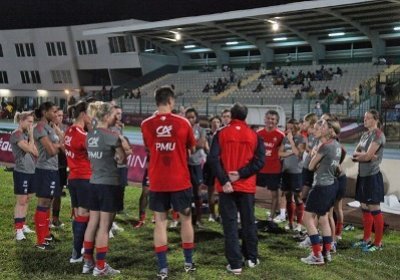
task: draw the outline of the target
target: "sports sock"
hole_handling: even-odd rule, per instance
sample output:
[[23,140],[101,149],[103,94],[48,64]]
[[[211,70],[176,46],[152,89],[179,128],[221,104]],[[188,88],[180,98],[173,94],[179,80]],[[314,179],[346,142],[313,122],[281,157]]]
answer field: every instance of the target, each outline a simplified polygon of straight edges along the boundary
[[160,271],[164,269],[168,268],[167,258],[167,254],[168,246],[166,245],[162,246],[155,247],[155,252],[157,256],[158,266]]
[[84,257],[85,261],[89,261],[92,262],[93,260],[93,254],[94,242],[90,241],[85,241],[83,242],[84,252]]
[[325,252],[330,252],[331,250],[331,246],[332,240],[333,242],[332,236],[323,236],[323,248]]
[[296,210],[297,222],[298,224],[302,224],[304,212],[304,204],[302,203],[296,205]]
[[42,244],[45,242],[44,238],[45,238],[48,231],[49,224],[47,219],[48,215],[48,207],[45,207],[37,206],[34,218],[35,222],[35,229],[37,237],[37,244]]
[[363,215],[363,221],[364,231],[363,240],[366,241],[370,240],[374,219],[370,211],[365,209],[362,209]]
[[314,255],[315,256],[319,256],[321,251],[320,238],[319,234],[314,234],[316,235],[309,235],[312,246],[312,251]]
[[382,238],[383,238],[384,224],[384,220],[383,215],[381,212],[381,210],[377,210],[375,211],[371,211],[372,217],[373,215],[373,220],[375,232],[375,236],[374,245],[377,246],[381,246]]
[[24,223],[25,223],[25,219],[24,217],[22,218],[15,218],[14,221],[15,230],[23,229]]
[[294,220],[295,204],[294,202],[290,201],[288,201],[287,204],[287,209],[289,224],[293,225]]
[[344,223],[338,222],[336,224],[336,229],[335,233],[336,231],[336,236],[340,236],[342,234],[343,224]]
[[189,263],[188,264],[193,262],[192,258],[194,246],[194,243],[182,243],[183,253],[184,253],[185,263]]
[[83,246],[85,230],[86,230],[89,218],[88,216],[77,216],[72,223],[73,233],[73,245],[78,257],[82,256],[81,255],[82,246]]
[[96,247],[96,267],[100,270],[104,269],[105,265],[105,259],[108,249],[108,247]]

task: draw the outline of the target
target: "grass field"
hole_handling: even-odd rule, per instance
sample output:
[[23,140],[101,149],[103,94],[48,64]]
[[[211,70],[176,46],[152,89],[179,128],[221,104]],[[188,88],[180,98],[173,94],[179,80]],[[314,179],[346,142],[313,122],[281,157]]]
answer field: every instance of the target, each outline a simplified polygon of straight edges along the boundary
[[[241,276],[232,276],[225,272],[226,262],[223,251],[223,235],[219,224],[206,222],[207,229],[196,232],[196,242],[195,261],[198,266],[198,271],[190,275],[183,273],[183,260],[178,231],[173,230],[169,232],[169,246],[170,250],[168,254],[170,271],[170,279],[288,279],[400,279],[399,252],[400,236],[399,232],[390,232],[384,237],[385,247],[383,251],[374,253],[366,254],[357,249],[352,249],[350,244],[361,234],[361,230],[343,233],[344,240],[339,245],[338,253],[334,255],[334,261],[321,267],[312,267],[301,263],[299,259],[307,255],[308,251],[297,247],[296,243],[289,234],[276,235],[265,233],[259,233],[259,249],[261,264],[253,269],[246,268]],[[17,243],[14,239],[13,222],[13,215],[14,199],[12,185],[12,173],[1,170],[0,175],[0,245],[0,279],[87,279],[93,277],[81,275],[81,264],[69,264],[71,245],[70,203],[68,195],[62,200],[62,221],[66,224],[64,228],[54,232],[61,241],[57,243],[55,251],[39,251],[34,248],[35,236],[31,233],[26,241]],[[124,227],[125,231],[117,235],[111,242],[107,260],[113,267],[121,270],[122,274],[113,279],[155,279],[156,265],[152,243],[152,231],[153,227],[150,221],[142,229],[133,229],[131,224],[137,216],[137,208],[140,188],[128,187],[126,191],[126,215],[118,216],[118,223]],[[33,230],[32,216],[36,202],[35,197],[31,202],[28,217],[28,223]],[[263,209],[257,208],[257,214],[258,218],[264,218],[265,213]]]

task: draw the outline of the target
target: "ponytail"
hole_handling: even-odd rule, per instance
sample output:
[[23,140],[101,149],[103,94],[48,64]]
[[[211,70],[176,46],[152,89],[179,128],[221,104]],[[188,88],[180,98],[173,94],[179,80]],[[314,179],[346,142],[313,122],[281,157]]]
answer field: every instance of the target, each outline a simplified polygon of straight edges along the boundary
[[16,112],[14,118],[14,123],[19,123],[19,122],[24,120],[28,117],[30,116],[34,117],[34,112],[32,111],[25,111],[21,112]]

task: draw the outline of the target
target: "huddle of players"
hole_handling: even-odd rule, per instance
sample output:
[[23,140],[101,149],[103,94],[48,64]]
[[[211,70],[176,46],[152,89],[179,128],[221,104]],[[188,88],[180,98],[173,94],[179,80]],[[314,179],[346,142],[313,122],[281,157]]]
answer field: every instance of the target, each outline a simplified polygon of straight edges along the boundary
[[[23,112],[17,115],[18,127],[11,136],[11,142],[16,164],[14,171],[14,186],[17,202],[15,213],[16,237],[23,234],[28,199],[32,193],[36,193],[38,203],[34,217],[37,240],[35,247],[41,250],[50,250],[54,248],[54,237],[50,234],[49,223],[49,208],[53,199],[61,193],[58,158],[59,152],[66,155],[69,169],[68,184],[70,192],[74,219],[72,225],[74,241],[70,263],[84,262],[82,273],[92,273],[96,276],[111,275],[119,273],[105,262],[105,257],[108,250],[108,241],[110,228],[116,212],[123,210],[123,192],[126,182],[123,178],[126,174],[125,158],[132,152],[128,141],[122,136],[120,119],[116,117],[120,109],[110,103],[100,102],[89,103],[82,101],[68,109],[75,122],[63,133],[59,127],[56,114],[59,109],[51,102],[42,103],[34,112]],[[33,126],[35,116],[38,120],[37,124]],[[94,247],[97,251],[94,259]],[[82,246],[85,252],[82,257]],[[33,157],[37,157],[36,163]]]

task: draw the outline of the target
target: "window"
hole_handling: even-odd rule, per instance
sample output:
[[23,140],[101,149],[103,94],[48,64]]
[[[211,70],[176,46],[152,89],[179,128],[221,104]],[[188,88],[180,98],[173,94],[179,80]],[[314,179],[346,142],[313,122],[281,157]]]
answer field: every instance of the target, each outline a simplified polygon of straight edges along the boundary
[[108,37],[109,41],[110,51],[112,53],[120,53],[133,52],[135,51],[135,47],[133,37],[132,35],[125,35],[127,36]]
[[8,84],[8,79],[7,72],[5,71],[0,71],[0,84]]
[[71,74],[69,70],[52,70],[51,73],[52,79],[54,84],[71,84],[72,82],[72,78]]
[[97,54],[97,50],[96,41],[94,40],[80,40],[76,42],[77,44],[78,51],[79,55],[84,55]]
[[65,42],[46,42],[46,46],[48,54],[48,56],[66,56],[67,54],[66,46]]
[[3,57],[3,51],[1,43],[0,46],[0,57]]
[[15,46],[17,57],[24,57],[26,56],[31,57],[35,56],[35,51],[33,43],[16,43]]
[[41,83],[41,79],[40,76],[39,71],[35,70],[30,71],[24,70],[26,71],[20,71],[21,80],[23,84],[31,84],[29,83],[39,84]]

